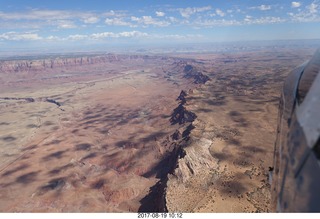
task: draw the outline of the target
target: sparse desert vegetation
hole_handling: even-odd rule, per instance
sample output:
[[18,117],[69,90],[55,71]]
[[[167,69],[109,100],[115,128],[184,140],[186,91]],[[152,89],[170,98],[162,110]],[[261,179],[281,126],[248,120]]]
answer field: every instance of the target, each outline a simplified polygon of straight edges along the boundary
[[187,53],[159,55],[85,54],[75,56],[37,57],[0,61],[0,212],[123,212],[152,211],[198,212],[269,212],[270,198],[268,169],[272,164],[278,102],[283,81],[289,72],[296,66],[307,60],[314,52],[313,48],[276,48],[270,47],[257,50],[202,53]]

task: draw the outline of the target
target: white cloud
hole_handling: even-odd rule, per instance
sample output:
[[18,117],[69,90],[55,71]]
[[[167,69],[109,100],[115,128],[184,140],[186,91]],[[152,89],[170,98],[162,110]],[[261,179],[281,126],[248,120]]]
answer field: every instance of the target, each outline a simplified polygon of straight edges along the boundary
[[282,18],[278,17],[268,16],[264,17],[254,18],[253,16],[247,15],[242,19],[244,20],[232,19],[198,19],[190,24],[193,28],[198,29],[201,27],[205,27],[209,28],[221,26],[235,26],[244,25],[259,24],[257,25],[269,24],[282,23],[287,21],[287,19]]
[[97,17],[99,16],[91,12],[76,11],[66,10],[47,10],[31,9],[33,10],[24,11],[23,13],[19,12],[10,12],[6,13],[4,12],[0,12],[0,19],[9,20],[51,20],[49,21],[56,20],[77,19],[85,20],[87,19],[92,20],[93,18],[91,17]]
[[97,14],[92,12],[81,11],[61,10],[46,10],[32,9],[22,12],[24,13],[18,12],[0,12],[0,22],[5,23],[15,22],[17,24],[21,23],[30,24],[27,28],[31,28],[31,25],[41,27],[45,26],[54,25],[60,28],[76,28],[75,22],[79,21],[83,22],[87,24],[93,24],[99,22],[102,15]]
[[59,20],[58,22],[57,20],[57,25],[59,29],[70,29],[78,27],[74,24],[74,22],[70,20]]
[[106,18],[105,22],[107,25],[122,26],[132,26],[132,24],[123,20],[122,18]]
[[47,22],[37,21],[18,21],[20,22],[10,20],[8,21],[2,21],[0,18],[0,28],[2,31],[7,29],[8,30],[13,30],[17,31],[18,29],[23,30],[37,29],[41,29],[44,26],[48,26],[53,24],[48,24]]
[[69,35],[67,39],[70,40],[83,40],[88,38],[88,35],[84,35],[77,34],[73,35]]
[[252,16],[246,15],[244,19],[244,21],[248,23],[251,22]]
[[301,2],[291,2],[291,7],[293,8],[297,8],[301,6]]
[[115,35],[115,33],[111,32],[105,32],[101,33],[95,33],[90,36],[92,39],[101,39],[105,38],[114,37]]
[[140,20],[140,18],[133,16],[132,15],[131,20],[134,21],[139,22]]
[[180,8],[178,9],[182,17],[188,18],[192,15],[196,13],[202,12],[206,11],[211,10],[211,6],[206,6],[204,7],[197,7],[189,8],[191,7],[185,8]]
[[199,34],[188,34],[184,35],[176,34],[167,34],[169,35],[163,34],[165,35],[161,34],[156,34],[154,35],[150,35],[150,38],[154,39],[158,39],[173,40],[198,40],[202,38],[203,38],[203,36]]
[[[82,39],[91,40],[101,40],[109,38],[134,38],[155,39],[164,39],[169,40],[167,39],[177,40],[184,39],[182,40],[198,39],[203,37],[202,35],[196,34],[188,34],[184,35],[174,34],[149,34],[144,32],[136,31],[127,31],[129,32],[123,31],[125,32],[114,33],[116,32],[108,32],[96,33],[89,35],[70,35],[66,38],[63,39],[66,40],[84,40]],[[55,38],[58,39],[60,38]]]
[[[150,39],[157,34],[150,34],[138,31],[130,31],[133,29],[123,28],[123,32],[108,32],[108,29],[101,29],[102,31],[97,33],[85,35],[94,27],[107,28],[106,25],[133,27],[164,27],[172,25],[179,27],[190,27],[194,29],[203,27],[210,28],[217,26],[231,26],[257,24],[257,25],[290,22],[320,22],[319,5],[319,0],[313,0],[308,5],[299,0],[289,2],[288,6],[297,9],[288,9],[292,12],[280,16],[267,14],[259,12],[259,10],[266,11],[276,9],[276,5],[264,5],[257,4],[256,7],[246,8],[241,11],[235,7],[228,9],[212,8],[211,6],[168,9],[162,11],[159,9],[152,12],[152,16],[147,15],[143,16],[138,15],[134,12],[122,11],[107,11],[103,12],[60,10],[40,10],[36,9],[24,11],[26,13],[6,12],[0,12],[0,29],[4,32],[8,31],[7,33],[0,33],[0,40],[42,40],[47,41],[59,40],[63,41],[90,40],[94,40],[108,38],[119,38],[142,37]],[[182,39],[184,35],[175,34],[169,35],[160,35],[165,39]],[[76,28],[79,27],[78,32],[68,36],[69,32],[64,32],[62,29]],[[39,36],[39,32],[30,32],[30,30],[37,30],[46,31],[46,34]],[[233,13],[239,14],[240,18],[238,19],[233,18]],[[257,11],[251,11],[251,17],[244,12],[250,13],[249,9],[253,9]],[[58,32],[57,36],[48,36],[54,34],[53,31]],[[175,18],[169,13],[174,12]],[[101,25],[85,25],[88,24],[97,24]],[[85,33],[82,27],[86,27]],[[15,32],[8,32],[14,30]],[[158,31],[154,29],[152,31]]]
[[233,26],[240,25],[242,24],[238,21],[233,19],[234,20],[220,19],[208,19],[204,20],[199,20],[194,23],[195,28],[204,27],[209,27],[224,26]]
[[215,11],[217,15],[221,16],[219,17],[224,17],[225,15],[225,14],[222,10],[218,9],[215,10]]
[[263,11],[268,10],[272,9],[271,8],[271,6],[269,5],[262,5],[258,7],[258,9]]
[[319,6],[318,1],[315,1],[305,7],[305,9],[297,11],[299,12],[297,13],[293,13],[291,12],[287,14],[290,16],[291,21],[296,22],[318,22],[320,21],[320,17],[318,11]]
[[156,16],[161,17],[165,16],[165,13],[160,11],[156,11],[155,14],[156,12]]
[[118,34],[118,37],[144,37],[149,36],[147,35],[149,34],[138,31],[133,31],[129,32],[122,32]]
[[19,13],[13,12],[8,13],[0,12],[0,17],[1,19],[10,20],[20,20],[24,19],[29,20],[39,20],[44,19],[49,20],[64,19],[68,19],[74,16],[72,15],[66,11],[54,10],[38,10],[34,9],[23,13]]
[[103,14],[103,15],[108,17],[111,16],[115,16],[116,15],[115,11],[111,10],[110,11]]
[[71,41],[79,41],[84,40],[88,41],[90,40],[92,41],[110,39],[119,39],[121,38],[126,39],[131,38],[144,39],[153,40],[151,39],[180,40],[189,40],[194,39],[192,40],[198,39],[204,36],[197,34],[188,34],[184,35],[174,34],[149,34],[145,32],[135,31],[124,31],[122,32],[105,32],[95,33],[88,35],[76,34],[65,37],[60,37],[51,35],[47,37],[42,37],[35,33],[27,32],[23,33],[11,32],[0,34],[0,40],[15,41],[32,41],[36,40],[51,41],[62,41],[66,42]]
[[259,5],[261,6],[251,7],[248,9],[252,9],[257,10],[266,11],[271,9],[271,6],[269,5]]
[[286,19],[278,17],[269,16],[263,17],[255,18],[249,15],[246,15],[241,24],[248,24],[246,25],[255,24],[261,24],[259,25],[268,24],[281,23],[286,22]]
[[[196,39],[203,38],[203,36],[198,34],[188,34],[184,35],[176,34],[149,34],[144,32],[136,31],[131,31],[127,32],[121,32],[117,33],[111,32],[105,32],[92,34],[86,37],[89,39],[94,40],[101,40],[109,38],[141,38],[150,40],[154,39],[177,40],[194,40]],[[69,40],[73,37],[69,36],[68,38]],[[80,40],[82,35],[81,34],[79,38]]]
[[171,23],[177,23],[179,20],[177,18],[170,16],[169,19]]
[[163,27],[165,26],[169,26],[170,24],[171,23],[167,21],[163,21],[157,20],[155,19],[150,16],[146,16],[138,17],[133,16],[132,15],[131,20],[140,24],[146,25],[146,26],[150,25]]
[[269,16],[265,17],[262,17],[254,19],[252,19],[246,20],[245,18],[245,23],[248,24],[265,24],[282,23],[286,21],[286,20],[279,17],[276,17]]
[[110,10],[110,11],[100,14],[105,17],[126,17],[127,15],[127,11],[121,10],[113,11],[115,10]]
[[319,5],[314,2],[312,3],[306,7],[309,11],[312,15],[313,14],[317,13],[317,8],[318,10]]
[[24,32],[26,33],[9,32],[1,34],[0,35],[0,39],[7,40],[17,41],[32,40],[39,40],[43,39],[36,33]]
[[140,37],[144,37],[148,36],[148,34],[143,32],[137,31],[132,31],[128,32],[121,32],[119,33],[109,32],[95,33],[90,35],[89,37],[96,40],[108,38],[125,38]]
[[86,18],[82,21],[84,21],[84,23],[88,24],[92,24],[97,23],[101,20],[97,17],[92,16],[87,18]]
[[55,41],[60,40],[60,38],[56,36],[52,36],[52,35],[46,38],[46,39],[50,41]]

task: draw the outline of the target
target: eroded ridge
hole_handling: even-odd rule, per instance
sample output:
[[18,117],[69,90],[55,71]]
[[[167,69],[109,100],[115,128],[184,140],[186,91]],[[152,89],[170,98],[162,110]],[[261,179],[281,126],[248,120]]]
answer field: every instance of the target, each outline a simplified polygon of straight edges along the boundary
[[[166,185],[167,174],[173,170],[176,164],[176,158],[180,151],[180,142],[187,137],[186,128],[196,115],[186,110],[185,91],[199,85],[191,78],[185,78],[183,69],[186,64],[183,58],[170,58],[142,56],[120,56],[116,59],[107,58],[95,63],[79,63],[75,57],[75,62],[69,61],[59,66],[56,59],[52,67],[57,73],[43,72],[34,66],[41,61],[34,61],[30,64],[19,64],[12,78],[8,77],[4,84],[8,88],[1,96],[1,148],[1,196],[0,205],[1,211],[36,212],[113,212],[166,211],[164,192]],[[94,69],[90,74],[76,72],[87,70],[89,65]],[[30,76],[18,81],[13,79],[26,74]],[[8,66],[8,71],[3,72],[4,76],[13,74]],[[166,70],[174,73],[168,81]],[[175,68],[177,62],[184,62],[181,68]],[[179,101],[175,100],[180,92]],[[63,76],[59,71],[65,71]],[[163,65],[158,67],[159,61]],[[49,87],[42,87],[45,83]],[[16,65],[20,61],[15,60]]]
[[268,168],[271,164],[278,100],[282,81],[290,70],[299,63],[309,53],[295,52],[274,55],[264,52],[230,54],[182,54],[169,56],[143,55],[121,55],[109,54],[71,57],[52,57],[33,60],[13,60],[1,62],[0,137],[0,188],[0,211],[8,212],[126,212],[149,211],[210,212],[267,212],[269,203]]
[[[193,113],[197,116],[188,127],[188,138],[180,145],[181,152],[177,159],[177,166],[168,176],[167,186],[165,192],[166,208],[170,212],[270,212],[270,199],[269,168],[272,164],[273,150],[277,120],[277,111],[282,82],[286,76],[299,62],[303,55],[295,53],[268,55],[259,53],[232,54],[217,56],[202,57],[201,62],[203,69],[210,78],[203,86],[195,88],[186,96],[182,93],[181,98],[187,111]],[[193,71],[193,67],[186,66],[186,72]],[[176,137],[181,133],[177,132]],[[195,65],[199,65],[198,61]]]

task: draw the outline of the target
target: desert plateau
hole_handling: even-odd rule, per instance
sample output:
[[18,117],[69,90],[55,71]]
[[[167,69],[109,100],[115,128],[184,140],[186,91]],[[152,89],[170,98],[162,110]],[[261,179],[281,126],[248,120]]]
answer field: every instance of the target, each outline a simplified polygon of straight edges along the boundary
[[270,199],[269,168],[272,164],[278,112],[278,105],[283,82],[290,71],[310,58],[316,49],[310,46],[267,46],[211,52],[151,53],[93,53],[53,54],[0,58],[0,212],[270,212]]

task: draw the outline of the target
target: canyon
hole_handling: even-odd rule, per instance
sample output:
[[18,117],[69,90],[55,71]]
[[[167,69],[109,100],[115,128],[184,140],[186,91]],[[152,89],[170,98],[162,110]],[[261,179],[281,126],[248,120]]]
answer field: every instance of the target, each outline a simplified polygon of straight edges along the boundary
[[270,47],[256,51],[166,54],[66,54],[9,58],[0,60],[0,212],[196,212],[270,212],[270,189],[268,171],[272,164],[277,118],[278,103],[284,79],[292,69],[310,58],[314,48],[276,48]]

